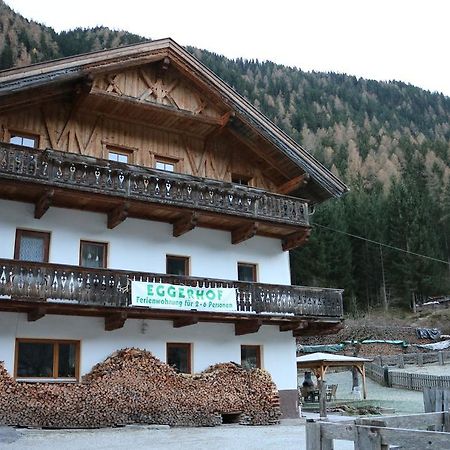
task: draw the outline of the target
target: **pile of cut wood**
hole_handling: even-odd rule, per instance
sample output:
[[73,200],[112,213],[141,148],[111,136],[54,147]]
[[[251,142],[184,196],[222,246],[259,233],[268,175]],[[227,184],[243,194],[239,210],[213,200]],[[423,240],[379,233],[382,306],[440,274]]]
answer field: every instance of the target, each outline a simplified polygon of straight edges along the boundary
[[279,421],[280,413],[278,392],[268,373],[261,369],[247,370],[234,363],[215,364],[198,375],[177,374],[174,369],[156,358],[149,352],[137,349],[122,349],[94,367],[80,384],[20,383],[12,380],[0,361],[0,424],[20,426],[57,428],[90,428],[125,425],[134,423],[147,424],[166,424],[174,426],[213,426],[221,424],[224,415],[233,415],[240,423],[256,425],[273,424]]

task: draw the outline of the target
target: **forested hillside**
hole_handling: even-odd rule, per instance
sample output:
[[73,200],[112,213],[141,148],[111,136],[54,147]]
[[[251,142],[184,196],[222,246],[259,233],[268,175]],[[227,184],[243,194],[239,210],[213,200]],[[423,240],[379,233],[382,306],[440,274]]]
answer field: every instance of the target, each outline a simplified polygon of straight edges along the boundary
[[[408,305],[413,291],[426,295],[450,294],[450,269],[448,264],[405,253],[349,236],[357,235],[411,252],[426,255],[445,262],[450,259],[450,98],[399,82],[383,83],[335,73],[307,72],[267,62],[233,60],[202,50],[188,49],[244,96],[334,172],[350,185],[351,191],[343,200],[331,201],[317,208],[313,218],[315,229],[307,246],[291,253],[294,283],[344,288],[347,310],[360,311],[382,304],[384,284],[389,302]],[[122,31],[113,31],[106,28],[81,29],[60,33],[15,14],[0,0],[0,67],[4,68],[137,42],[144,38]]]

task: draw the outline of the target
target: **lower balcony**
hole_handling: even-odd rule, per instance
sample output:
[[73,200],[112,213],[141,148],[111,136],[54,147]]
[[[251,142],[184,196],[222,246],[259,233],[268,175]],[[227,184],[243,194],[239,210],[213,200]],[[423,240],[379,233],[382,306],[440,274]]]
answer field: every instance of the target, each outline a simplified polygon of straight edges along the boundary
[[[28,313],[28,321],[36,321],[48,314],[54,314],[105,317],[105,330],[121,328],[127,319],[148,319],[171,320],[176,328],[192,325],[199,322],[234,322],[236,335],[255,333],[264,324],[278,325],[281,331],[293,331],[295,335],[319,334],[333,331],[341,325],[343,313],[342,290],[296,286],[289,286],[235,281],[105,269],[93,269],[74,266],[0,259],[0,311],[12,311]],[[178,309],[174,307],[169,309],[132,305],[131,281],[150,283],[162,283],[178,286],[184,286],[186,291],[193,291],[189,288],[231,289],[234,305],[233,310],[211,312],[193,308]]]

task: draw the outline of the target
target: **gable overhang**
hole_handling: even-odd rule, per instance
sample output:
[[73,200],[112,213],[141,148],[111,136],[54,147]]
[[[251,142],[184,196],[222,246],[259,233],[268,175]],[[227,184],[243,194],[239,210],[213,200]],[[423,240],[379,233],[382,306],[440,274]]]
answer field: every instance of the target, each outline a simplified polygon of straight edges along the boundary
[[8,98],[15,104],[25,106],[31,99],[30,93],[37,89],[46,91],[46,98],[68,95],[80,86],[80,82],[100,74],[152,63],[169,58],[176,68],[193,82],[206,88],[209,94],[226,106],[234,114],[228,125],[230,131],[242,135],[248,134],[257,135],[261,142],[274,147],[281,157],[286,158],[298,169],[298,174],[307,173],[310,179],[307,187],[300,188],[292,194],[303,196],[315,204],[332,197],[339,197],[348,191],[348,187],[326,168],[322,164],[259,111],[244,98],[186,50],[171,39],[162,39],[154,41],[80,55],[0,72],[0,106]]

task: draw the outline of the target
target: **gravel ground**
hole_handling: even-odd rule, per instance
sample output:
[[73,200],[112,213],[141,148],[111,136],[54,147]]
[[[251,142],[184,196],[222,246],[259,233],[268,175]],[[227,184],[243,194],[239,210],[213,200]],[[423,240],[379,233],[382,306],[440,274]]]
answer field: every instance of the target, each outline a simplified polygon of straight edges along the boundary
[[[15,430],[11,428],[0,428],[0,449],[5,450],[48,450],[48,448],[70,450],[92,449],[97,450],[122,450],[127,448],[177,450],[224,450],[231,449],[260,450],[297,450],[306,448],[304,419],[283,420],[281,425],[260,427],[232,425],[225,425],[213,428],[173,428],[157,426],[131,426],[122,428],[93,430]],[[336,441],[335,450],[349,450],[354,448],[352,442]],[[6,435],[7,439],[1,439]]]
[[[386,388],[366,378],[367,390],[367,396],[368,400],[373,400],[374,404],[387,408],[393,408],[396,413],[417,413],[424,412],[423,405],[423,395],[421,392],[392,388]],[[351,387],[352,379],[350,370],[344,372],[328,373],[326,378],[327,384],[338,384],[337,399],[352,399]]]

